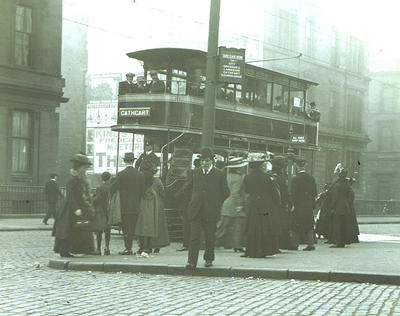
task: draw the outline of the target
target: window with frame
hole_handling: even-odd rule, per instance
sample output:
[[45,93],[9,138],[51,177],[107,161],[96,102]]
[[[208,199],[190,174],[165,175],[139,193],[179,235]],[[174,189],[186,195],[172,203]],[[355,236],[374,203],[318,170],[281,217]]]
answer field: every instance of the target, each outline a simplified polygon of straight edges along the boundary
[[11,171],[14,173],[30,173],[32,137],[31,135],[32,125],[32,115],[30,112],[22,111],[13,111],[11,115]]
[[310,18],[306,20],[305,25],[305,50],[306,54],[310,56],[314,56],[315,45],[314,44],[315,41],[314,36],[314,20],[311,18]]
[[295,50],[298,48],[298,28],[297,15],[293,13],[281,9],[279,12],[278,23],[278,30],[277,34],[278,40],[278,44],[285,48]]
[[337,66],[340,64],[340,47],[339,36],[337,31],[333,30],[331,34],[331,64]]
[[15,43],[14,50],[15,64],[23,66],[31,66],[31,51],[32,29],[32,9],[24,6],[16,5],[15,34]]

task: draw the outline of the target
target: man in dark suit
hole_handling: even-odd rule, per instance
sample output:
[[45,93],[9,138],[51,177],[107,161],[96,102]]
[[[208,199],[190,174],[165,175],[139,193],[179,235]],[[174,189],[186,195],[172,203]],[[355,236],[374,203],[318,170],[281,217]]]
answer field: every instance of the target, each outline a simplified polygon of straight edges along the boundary
[[165,91],[165,83],[158,78],[158,72],[155,70],[151,70],[150,73],[151,81],[149,85],[149,92],[152,93],[164,93]]
[[132,244],[137,220],[140,210],[140,201],[144,191],[144,175],[133,167],[134,157],[134,153],[129,152],[124,155],[124,161],[127,166],[124,170],[118,173],[115,180],[112,184],[110,189],[111,195],[118,191],[120,195],[121,219],[122,225],[122,229],[124,236],[125,249],[118,254],[127,255],[132,255]]
[[134,74],[129,72],[129,73],[126,74],[126,81],[123,81],[119,83],[119,87],[118,94],[121,95],[132,93],[136,93],[138,90],[138,85],[133,82]]
[[50,217],[55,217],[56,208],[58,197],[63,198],[63,194],[61,192],[57,183],[57,174],[54,173],[50,175],[50,180],[46,183],[45,187],[44,192],[47,196],[48,202],[48,210],[42,222],[46,225],[48,224],[47,222]]
[[135,164],[135,169],[140,169],[141,164],[144,163],[150,163],[152,164],[154,169],[155,169],[160,166],[160,158],[156,155],[155,154],[153,150],[154,143],[150,140],[146,140],[144,148],[144,153],[141,154]]
[[224,173],[213,166],[214,158],[214,154],[210,148],[203,148],[200,155],[201,167],[194,170],[189,185],[192,189],[192,195],[188,210],[190,225],[190,238],[188,258],[188,262],[185,267],[192,270],[197,266],[198,256],[201,239],[201,232],[204,231],[205,243],[205,249],[204,258],[206,267],[210,267],[215,257],[214,251],[215,245],[215,239],[216,225],[220,217],[221,206],[230,193],[227,183],[226,177]]
[[302,159],[297,159],[296,164],[299,170],[293,179],[292,179],[290,191],[292,203],[294,207],[293,215],[295,230],[300,236],[305,236],[306,238],[307,247],[302,250],[307,251],[315,250],[314,241],[315,243],[314,232],[314,218],[313,211],[316,207],[315,199],[317,194],[316,182],[313,176],[307,174],[305,169],[306,161]]

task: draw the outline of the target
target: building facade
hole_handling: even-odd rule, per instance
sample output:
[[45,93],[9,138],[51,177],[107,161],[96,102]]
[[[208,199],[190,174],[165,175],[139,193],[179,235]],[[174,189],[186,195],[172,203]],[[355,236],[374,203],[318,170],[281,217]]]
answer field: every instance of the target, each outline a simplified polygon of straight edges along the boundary
[[398,193],[400,190],[400,171],[398,167],[400,163],[400,83],[400,71],[384,71],[371,73],[371,79],[369,99],[368,124],[368,131],[372,141],[368,146],[367,158],[368,166],[366,175],[367,183],[366,187],[368,199],[379,200],[398,200]]
[[[369,82],[368,73],[368,54],[366,44],[359,39],[347,33],[337,25],[328,22],[325,15],[315,1],[301,2],[288,0],[284,1],[276,1],[264,8],[264,33],[262,37],[263,53],[264,67],[316,82],[318,86],[310,88],[307,98],[310,102],[314,102],[321,113],[318,144],[319,150],[311,152],[303,150],[300,154],[314,162],[308,167],[315,177],[320,189],[332,180],[334,168],[339,161],[349,169],[349,175],[358,179],[354,186],[356,197],[361,198],[366,195],[366,183],[364,175],[366,163],[365,153],[369,139],[367,135],[367,114]],[[284,56],[298,56],[300,53],[302,57],[285,60],[268,61],[269,58],[276,58]]]
[[5,0],[0,2],[0,167],[0,184],[41,185],[48,179],[50,173],[57,172],[57,161],[59,121],[57,110],[62,102],[67,102],[63,95],[64,80],[61,75],[62,0],[44,0],[40,1],[26,0],[19,1],[13,0]]

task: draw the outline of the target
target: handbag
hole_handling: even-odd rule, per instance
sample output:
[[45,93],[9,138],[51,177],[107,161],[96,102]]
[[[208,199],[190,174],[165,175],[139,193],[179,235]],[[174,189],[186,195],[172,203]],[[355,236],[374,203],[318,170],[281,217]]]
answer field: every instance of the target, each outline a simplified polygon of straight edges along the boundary
[[109,207],[108,210],[109,214],[108,218],[109,220],[108,224],[111,226],[120,225],[121,223],[121,214],[120,199],[120,195],[119,190],[112,195],[112,196],[109,203]]

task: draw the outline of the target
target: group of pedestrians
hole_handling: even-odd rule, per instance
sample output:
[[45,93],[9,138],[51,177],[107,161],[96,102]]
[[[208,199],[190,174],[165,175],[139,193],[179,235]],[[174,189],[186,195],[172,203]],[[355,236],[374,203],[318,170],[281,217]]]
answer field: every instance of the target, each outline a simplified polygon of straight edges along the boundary
[[[86,172],[91,163],[86,155],[76,154],[72,160],[71,178],[66,184],[66,196],[56,213],[52,236],[56,236],[54,251],[64,257],[71,257],[75,254],[85,254],[100,255],[103,232],[105,237],[104,255],[110,255],[110,233],[112,224],[122,226],[124,241],[124,249],[118,253],[124,255],[134,254],[147,258],[152,251],[159,252],[160,247],[169,246],[169,237],[166,216],[164,208],[165,191],[161,180],[155,177],[159,160],[153,152],[151,142],[146,142],[145,151],[136,162],[134,167],[135,158],[132,152],[125,153],[124,158],[126,168],[117,174],[115,179],[111,179],[111,174],[107,172],[102,173],[102,184],[97,188],[94,196],[90,196],[90,189],[86,176]],[[133,253],[133,238],[137,236],[139,249]],[[95,248],[93,235],[97,238]]]
[[[205,147],[194,161],[194,169],[189,170],[185,183],[174,197],[183,202],[183,220],[184,242],[182,250],[188,250],[187,269],[197,268],[199,251],[203,244],[205,267],[211,267],[215,258],[215,247],[232,249],[243,257],[262,258],[280,253],[282,249],[297,250],[300,244],[306,244],[304,251],[315,251],[316,233],[325,237],[336,247],[344,247],[347,243],[358,242],[358,227],[354,209],[354,195],[346,170],[340,166],[335,173],[337,177],[326,191],[317,198],[316,180],[306,172],[306,160],[294,159],[297,172],[290,180],[286,173],[288,161],[285,157],[252,153],[230,157],[225,168],[217,168],[212,149]],[[72,160],[71,178],[66,185],[66,196],[56,215],[53,234],[56,238],[54,250],[63,257],[70,257],[77,253],[100,254],[103,232],[105,237],[104,255],[110,255],[110,225],[121,224],[125,248],[118,254],[125,255],[136,254],[147,258],[152,251],[159,252],[160,248],[169,245],[169,237],[164,202],[166,194],[161,180],[155,176],[160,159],[153,153],[153,144],[146,141],[144,153],[136,160],[133,153],[125,153],[124,160],[126,167],[113,180],[108,172],[102,173],[102,183],[96,190],[96,195],[92,198],[85,174],[91,163],[85,155],[77,154]],[[315,228],[314,214],[318,204],[319,210],[319,219]],[[133,240],[136,235],[139,250],[133,251]],[[96,247],[94,247],[93,232],[96,238]]]

